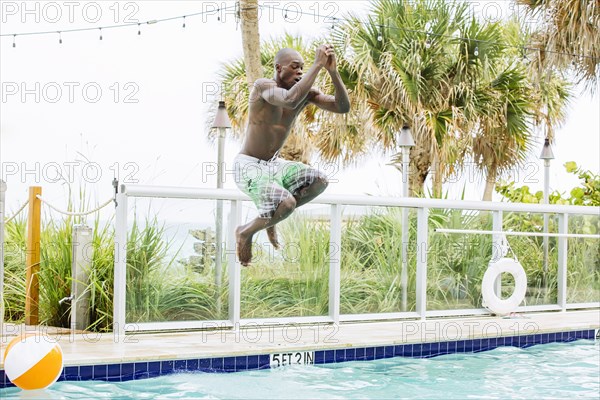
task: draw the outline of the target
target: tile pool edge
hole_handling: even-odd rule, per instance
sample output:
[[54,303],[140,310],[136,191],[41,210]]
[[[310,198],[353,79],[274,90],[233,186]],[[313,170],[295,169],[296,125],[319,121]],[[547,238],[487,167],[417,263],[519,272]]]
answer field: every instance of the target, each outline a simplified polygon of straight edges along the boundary
[[[363,361],[395,357],[427,358],[456,353],[475,353],[494,349],[498,347],[509,346],[524,348],[539,344],[558,342],[569,342],[581,339],[597,339],[598,329],[577,330],[525,335],[493,337],[451,341],[364,346],[354,346],[341,349],[306,349],[301,352],[314,352],[314,358],[311,363],[318,364],[336,363],[350,361]],[[126,362],[110,364],[95,364],[72,366],[65,366],[58,381],[78,381],[95,380],[115,382],[144,379],[180,372],[192,372],[197,371],[215,373],[227,373],[251,370],[270,369],[272,351],[265,354],[228,356],[229,357],[195,358],[172,360],[157,360]],[[0,389],[14,386],[7,378],[4,370],[0,370]]]

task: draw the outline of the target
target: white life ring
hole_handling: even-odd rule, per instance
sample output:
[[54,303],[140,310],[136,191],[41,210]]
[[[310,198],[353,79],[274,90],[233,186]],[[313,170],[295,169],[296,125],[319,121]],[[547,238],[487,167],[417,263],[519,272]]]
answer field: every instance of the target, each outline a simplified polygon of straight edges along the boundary
[[[495,262],[490,262],[489,266],[484,275],[481,288],[483,299],[483,306],[498,315],[506,315],[516,310],[516,309],[524,299],[527,287],[527,279],[526,274],[521,264],[517,261],[511,258],[502,258]],[[515,282],[515,287],[514,291],[510,297],[504,300],[498,297],[495,292],[495,281],[504,271],[513,275]]]

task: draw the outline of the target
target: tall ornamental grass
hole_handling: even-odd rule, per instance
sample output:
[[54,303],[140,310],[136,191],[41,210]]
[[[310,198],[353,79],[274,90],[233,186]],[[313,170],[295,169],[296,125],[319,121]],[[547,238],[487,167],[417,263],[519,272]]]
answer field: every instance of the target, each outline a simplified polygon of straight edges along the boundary
[[[242,318],[266,318],[328,315],[329,305],[329,256],[341,258],[341,312],[345,314],[381,313],[402,311],[401,265],[402,261],[402,220],[400,208],[377,208],[366,215],[348,218],[343,222],[341,251],[329,246],[330,222],[295,215],[278,226],[283,249],[274,252],[267,244],[255,243],[256,260],[250,267],[242,269],[241,314]],[[227,265],[224,265],[223,285],[218,290],[214,282],[214,266],[210,261],[200,270],[176,261],[179,251],[167,237],[164,226],[155,217],[141,222],[136,219],[130,227],[127,240],[127,323],[146,322],[226,319],[228,307]],[[492,230],[492,215],[488,212],[431,209],[430,213],[427,282],[428,310],[481,308],[481,281],[492,255],[492,236],[435,232],[438,228]],[[70,216],[59,220],[45,218],[41,237],[40,294],[40,315],[43,324],[69,327],[70,301],[60,301],[71,294],[72,226],[85,221]],[[112,330],[114,271],[114,241],[113,220],[102,223],[95,219],[93,226],[90,279],[89,284],[91,322],[87,329],[95,331]],[[546,272],[543,267],[543,242],[542,238],[508,236],[511,249],[523,265],[528,277],[528,287],[524,304],[529,305],[555,303],[557,298],[557,239],[549,239],[549,264]],[[24,320],[25,288],[26,223],[22,217],[6,224],[4,302],[5,320],[15,322]],[[594,302],[600,297],[600,259],[597,239],[568,239],[568,302]],[[407,311],[414,311],[416,304],[416,214],[409,210]],[[520,213],[504,213],[504,230],[543,232],[542,214]],[[592,216],[570,218],[570,230],[576,233],[597,233],[600,218]],[[511,294],[514,283],[510,277],[503,276],[503,297]],[[550,218],[549,231],[556,232],[556,218]]]

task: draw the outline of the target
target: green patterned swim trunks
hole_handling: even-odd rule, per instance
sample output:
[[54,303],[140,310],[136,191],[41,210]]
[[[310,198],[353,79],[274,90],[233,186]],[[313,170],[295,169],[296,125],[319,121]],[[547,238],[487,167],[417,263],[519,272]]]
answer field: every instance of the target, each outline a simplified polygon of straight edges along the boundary
[[327,178],[324,173],[305,164],[277,158],[267,161],[239,153],[234,159],[235,183],[241,191],[250,197],[255,204],[261,218],[271,218],[279,205],[286,198],[297,195],[299,190],[311,184],[316,180],[321,179],[327,182]]

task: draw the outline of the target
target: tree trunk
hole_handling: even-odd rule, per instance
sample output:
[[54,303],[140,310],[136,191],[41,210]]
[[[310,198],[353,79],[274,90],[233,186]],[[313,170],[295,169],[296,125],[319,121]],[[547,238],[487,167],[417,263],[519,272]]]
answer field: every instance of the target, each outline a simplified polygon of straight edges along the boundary
[[410,156],[409,181],[409,196],[414,197],[420,197],[424,192],[424,185],[429,173],[431,163],[430,160],[430,152],[418,143],[416,143],[415,147],[411,147]]
[[251,88],[255,81],[263,76],[260,52],[260,42],[258,22],[258,0],[240,0],[240,16],[243,50],[246,69],[247,81]]
[[443,185],[442,176],[442,166],[439,161],[439,157],[437,153],[434,153],[433,155],[432,172],[433,170],[432,181],[432,186],[433,198],[441,198],[442,196]]
[[497,168],[495,164],[494,164],[489,167],[487,172],[486,183],[483,197],[483,201],[491,201],[496,181],[497,175]]

